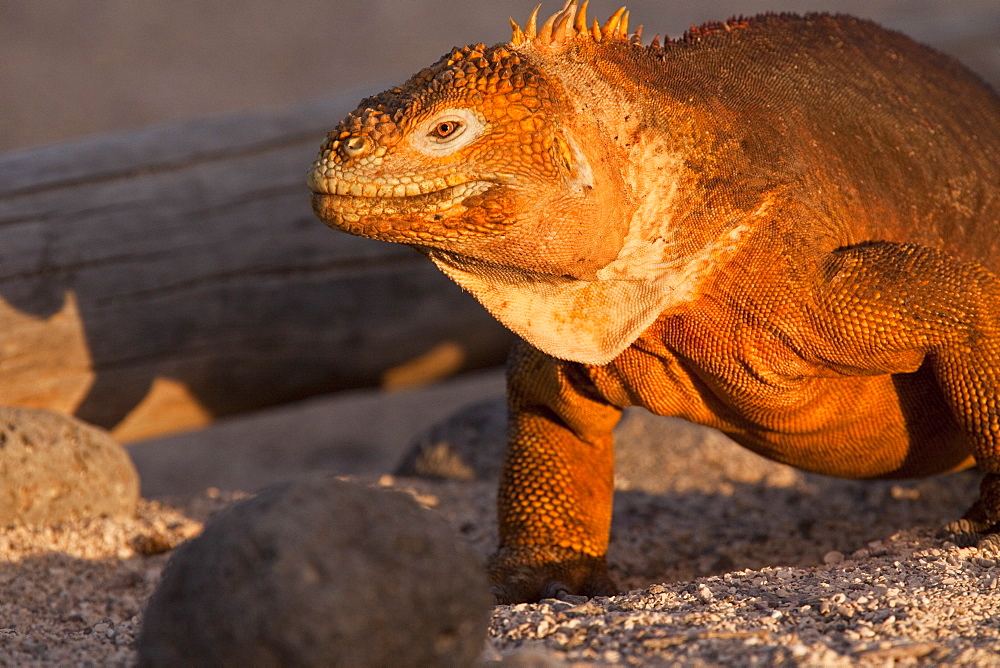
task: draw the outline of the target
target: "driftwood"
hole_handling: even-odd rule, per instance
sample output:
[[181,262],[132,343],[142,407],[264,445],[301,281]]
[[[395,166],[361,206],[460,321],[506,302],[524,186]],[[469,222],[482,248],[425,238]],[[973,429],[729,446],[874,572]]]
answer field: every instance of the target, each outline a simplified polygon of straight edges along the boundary
[[324,135],[360,96],[353,93],[283,112],[215,118],[0,155],[0,404],[50,408],[110,429],[123,441],[193,427],[220,416],[347,388],[388,384],[397,386],[501,361],[511,338],[483,309],[416,253],[404,247],[350,237],[327,229],[311,213],[303,177]]

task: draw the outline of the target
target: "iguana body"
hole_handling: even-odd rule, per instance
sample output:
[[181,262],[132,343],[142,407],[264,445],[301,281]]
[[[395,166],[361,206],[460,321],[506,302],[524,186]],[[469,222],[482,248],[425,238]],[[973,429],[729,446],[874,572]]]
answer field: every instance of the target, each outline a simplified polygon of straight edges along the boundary
[[532,600],[566,591],[589,594],[613,592],[605,567],[613,488],[612,427],[629,404],[714,427],[760,454],[807,470],[851,478],[917,476],[956,470],[977,463],[987,474],[964,528],[993,535],[1000,523],[1000,99],[959,64],[900,35],[850,17],[771,15],[702,27],[678,42],[643,46],[618,11],[602,28],[587,26],[574,1],[542,27],[515,28],[511,44],[459,48],[400,87],[366,100],[330,134],[309,176],[315,212],[328,224],[355,234],[410,244],[422,251],[525,340],[512,354],[508,376],[511,431],[499,495],[500,543],[491,571],[500,601]]

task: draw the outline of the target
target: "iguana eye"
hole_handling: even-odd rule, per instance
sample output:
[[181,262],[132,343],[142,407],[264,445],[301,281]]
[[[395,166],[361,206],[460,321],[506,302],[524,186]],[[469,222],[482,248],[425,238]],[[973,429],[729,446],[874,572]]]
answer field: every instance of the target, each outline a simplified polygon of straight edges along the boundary
[[450,154],[476,141],[485,131],[485,122],[477,113],[465,108],[449,108],[441,111],[425,121],[425,125],[410,135],[412,144],[421,151],[438,156]]
[[460,133],[462,126],[458,121],[452,120],[446,120],[438,123],[435,127],[432,133],[433,136],[443,139]]

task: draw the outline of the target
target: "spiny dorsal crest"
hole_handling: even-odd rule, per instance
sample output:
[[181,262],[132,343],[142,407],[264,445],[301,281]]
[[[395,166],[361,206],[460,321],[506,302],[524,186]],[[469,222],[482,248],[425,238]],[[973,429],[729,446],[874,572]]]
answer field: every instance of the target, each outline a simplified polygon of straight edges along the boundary
[[604,25],[600,26],[596,18],[588,29],[586,11],[589,0],[585,0],[578,5],[577,0],[568,0],[562,10],[551,16],[541,27],[537,29],[537,17],[541,5],[536,6],[529,17],[524,30],[511,18],[512,34],[510,45],[518,47],[529,43],[537,49],[545,51],[559,51],[577,39],[588,39],[598,42],[609,40],[627,40],[631,41],[641,39],[641,25],[630,39],[628,31],[629,12],[623,6],[611,16]]
[[[523,30],[512,18],[510,22],[512,27],[511,47],[530,45],[538,50],[557,53],[565,49],[577,39],[590,40],[596,43],[618,41],[638,46],[643,46],[642,36],[643,26],[639,25],[631,36],[628,31],[629,12],[623,5],[601,26],[595,18],[588,29],[586,13],[589,0],[568,0],[562,10],[550,17],[541,27],[537,29],[537,18],[541,5],[535,6]],[[661,54],[671,46],[696,42],[714,35],[749,28],[754,21],[737,15],[723,22],[713,22],[698,26],[692,26],[680,40],[674,41],[664,36],[662,43],[659,35],[654,36],[649,46],[652,52]],[[769,19],[776,15],[766,14],[759,19]]]

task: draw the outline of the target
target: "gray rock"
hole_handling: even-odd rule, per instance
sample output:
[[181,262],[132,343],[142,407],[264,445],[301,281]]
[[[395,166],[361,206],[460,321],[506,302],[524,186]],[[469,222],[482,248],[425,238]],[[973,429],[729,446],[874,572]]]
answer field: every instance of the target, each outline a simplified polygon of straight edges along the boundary
[[[777,466],[740,447],[719,432],[678,419],[657,416],[638,408],[628,408],[615,430],[616,483],[618,489],[639,490],[656,493],[674,489],[677,484],[698,487],[698,479],[691,480],[690,465],[692,459],[704,461],[723,474],[739,479],[758,479]],[[396,475],[454,480],[493,479],[498,477],[506,444],[508,416],[504,398],[497,398],[469,405],[446,420],[430,428],[414,442],[395,471]]]
[[433,426],[418,437],[395,470],[395,475],[457,480],[490,479],[498,476],[506,444],[507,430],[507,412],[505,398],[499,397],[469,405],[445,420]]
[[172,559],[146,611],[143,633],[139,642],[140,666],[363,666],[470,666],[483,648],[492,601],[483,565],[471,548],[434,512],[421,508],[409,495],[364,487],[327,477],[316,477],[270,489],[225,511],[210,522],[202,535],[181,548]]
[[0,525],[48,524],[103,515],[114,516],[134,514],[139,495],[139,478],[125,450],[104,431],[68,416],[38,409],[0,407]]

